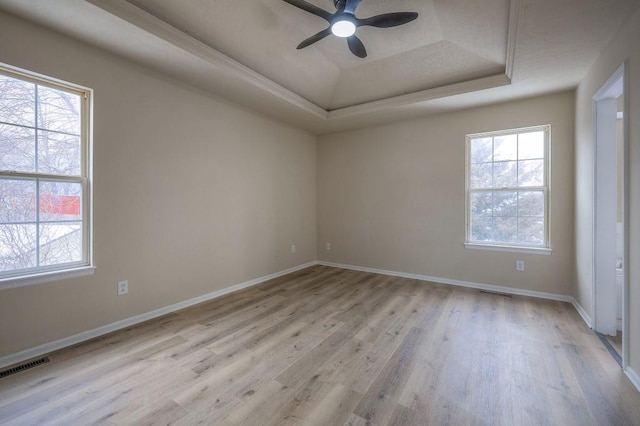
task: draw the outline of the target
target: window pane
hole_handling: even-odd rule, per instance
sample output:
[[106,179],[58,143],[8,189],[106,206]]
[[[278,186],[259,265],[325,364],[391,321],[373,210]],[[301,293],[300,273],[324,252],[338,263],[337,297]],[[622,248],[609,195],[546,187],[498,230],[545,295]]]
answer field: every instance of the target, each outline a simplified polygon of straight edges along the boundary
[[498,136],[494,138],[494,161],[499,161],[518,160],[518,152],[517,135],[507,135],[505,136]]
[[471,223],[471,241],[484,242],[490,242],[494,240],[493,235],[493,219],[489,217],[473,217]]
[[81,220],[81,206],[82,184],[73,182],[43,182],[40,183],[40,219],[42,222],[59,221]]
[[516,243],[518,240],[518,219],[515,217],[495,217],[494,220],[494,229],[495,241],[506,243]]
[[541,191],[520,191],[518,197],[518,216],[533,217],[544,217],[545,207],[544,193]]
[[77,176],[81,175],[81,142],[80,137],[66,134],[43,131],[39,131],[38,136],[38,172],[51,174],[64,175],[72,175]]
[[497,188],[516,187],[518,183],[517,166],[517,161],[510,161],[508,162],[500,162],[494,163],[493,172],[493,187]]
[[23,172],[31,172],[35,171],[35,131],[32,129],[10,125],[0,124],[0,169],[5,170]]
[[544,159],[544,132],[540,131],[540,132],[523,133],[518,136],[518,159],[522,160],[525,159]]
[[547,214],[547,162],[549,126],[541,126],[513,131],[510,135],[502,132],[488,133],[477,137],[467,136],[470,143],[469,153],[468,190],[469,202],[467,216],[468,222],[467,237],[469,242],[491,243],[515,246],[537,247],[546,246],[548,237],[546,228]]
[[0,180],[0,223],[17,223],[32,222],[36,220],[36,184],[35,180],[29,180],[7,179],[4,178]]
[[518,241],[522,244],[534,246],[544,246],[544,218],[519,218],[518,221],[519,236]]
[[88,105],[89,93],[80,92],[28,72],[17,73],[0,66],[0,113],[0,278],[64,269],[89,258],[90,241],[85,233],[90,219],[82,205],[89,194],[88,176],[84,175],[90,168],[82,154],[87,148],[87,136],[83,130],[90,127],[81,111]]
[[488,138],[472,139],[470,143],[471,145],[470,147],[471,163],[478,163],[491,162],[493,155],[493,147],[492,138]]
[[493,197],[493,216],[517,216],[517,209],[518,193],[514,191],[510,191],[508,192],[494,192]]
[[35,84],[19,80],[6,76],[0,74],[0,122],[32,127],[35,127]]
[[492,216],[493,206],[492,192],[478,192],[476,193],[472,193],[470,198],[471,206],[471,211],[473,216]]
[[493,168],[491,163],[483,163],[481,164],[471,164],[471,173],[470,180],[471,188],[479,189],[482,188],[492,188],[492,170]]
[[38,126],[43,129],[79,135],[81,130],[80,113],[81,100],[79,95],[66,92],[42,86],[38,86]]
[[40,265],[48,265],[73,262],[82,261],[82,227],[80,222],[70,224],[46,224],[40,226]]
[[518,162],[518,182],[520,187],[537,186],[544,186],[544,160],[526,160]]
[[36,266],[36,257],[37,253],[36,246],[36,225],[6,225],[0,225],[0,272],[11,271],[19,269],[34,267]]

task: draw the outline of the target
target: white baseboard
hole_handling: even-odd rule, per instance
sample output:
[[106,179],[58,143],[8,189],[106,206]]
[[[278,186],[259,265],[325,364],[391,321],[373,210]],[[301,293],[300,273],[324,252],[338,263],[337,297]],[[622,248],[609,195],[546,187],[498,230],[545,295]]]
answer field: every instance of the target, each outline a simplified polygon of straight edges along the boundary
[[[191,299],[128,318],[71,336],[16,353],[0,357],[0,368],[15,364],[113,332],[128,327],[207,301],[262,283],[269,280],[313,266],[319,265],[414,279],[495,292],[500,293],[533,297],[571,303],[588,326],[592,328],[590,317],[576,299],[570,296],[495,285],[414,274],[321,261],[314,261],[272,274],[258,278]],[[637,387],[640,382],[637,375],[632,369],[628,368],[627,374]]]
[[26,361],[52,352],[128,327],[177,311],[192,306],[259,284],[272,279],[298,271],[317,264],[318,263],[314,261],[301,265],[261,277],[191,299],[128,318],[58,340],[19,352],[0,357],[0,368]]
[[501,286],[444,278],[385,270],[334,263],[322,261],[316,262],[321,265],[339,268],[380,274],[385,275],[407,278],[444,284],[464,287],[506,294],[526,296],[572,303],[576,300],[570,296],[551,293],[541,292],[523,289]]
[[625,373],[629,379],[639,392],[640,392],[640,375],[633,369],[629,366],[627,366],[624,370]]
[[593,328],[592,323],[592,321],[589,315],[579,302],[574,298],[572,297],[571,303],[582,318],[583,320],[589,328]]

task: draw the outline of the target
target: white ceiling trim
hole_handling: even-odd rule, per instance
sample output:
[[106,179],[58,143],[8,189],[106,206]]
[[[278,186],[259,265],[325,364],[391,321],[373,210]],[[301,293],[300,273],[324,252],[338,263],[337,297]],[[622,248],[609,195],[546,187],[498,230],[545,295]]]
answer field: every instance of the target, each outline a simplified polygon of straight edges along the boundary
[[521,5],[521,0],[511,0],[510,5],[510,11],[508,29],[506,60],[505,75],[510,79],[512,78],[515,61],[516,46],[518,29],[519,25],[522,20],[522,16],[524,8]]
[[388,109],[402,107],[417,104],[431,100],[487,89],[494,88],[511,84],[511,79],[505,74],[497,74],[497,75],[471,80],[449,85],[407,94],[378,101],[375,101],[331,111],[328,114],[328,120],[340,119],[384,111]]
[[284,100],[289,102],[321,119],[327,119],[327,111],[258,73],[176,28],[125,0],[85,0],[88,2],[176,46],[205,60],[224,72],[234,74],[245,82],[268,92]]
[[86,0],[86,1],[171,44],[204,60],[226,74],[233,75],[248,84],[273,95],[323,121],[336,120],[390,110],[395,108],[412,106],[435,99],[509,85],[513,71],[515,59],[517,33],[522,14],[521,0],[510,0],[505,72],[500,74],[420,91],[329,111],[324,109],[213,48],[125,0]]

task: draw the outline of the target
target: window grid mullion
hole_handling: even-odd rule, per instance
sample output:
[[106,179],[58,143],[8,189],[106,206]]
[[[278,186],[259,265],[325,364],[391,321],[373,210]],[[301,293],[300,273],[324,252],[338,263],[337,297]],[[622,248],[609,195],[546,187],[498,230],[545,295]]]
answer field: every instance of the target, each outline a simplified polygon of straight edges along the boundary
[[502,192],[525,191],[545,191],[547,187],[541,186],[534,186],[536,187],[530,186],[532,187],[510,187],[488,188],[474,188],[469,190],[471,193],[476,192]]
[[36,267],[40,267],[40,180],[36,178]]
[[[40,128],[36,125],[37,126],[31,126],[14,123],[5,122],[0,120],[0,125],[4,125],[9,126],[18,127],[18,128],[34,130],[38,129]],[[57,134],[71,136],[82,136],[79,134],[73,133],[56,130],[41,128],[44,131]]]
[[9,171],[0,170],[0,178],[9,179],[41,179],[47,181],[76,182],[83,182],[86,178],[82,176],[66,175],[60,175],[32,173]]
[[[519,189],[516,193],[516,220],[515,218],[516,226],[516,242],[520,244],[521,243],[520,232],[520,193]],[[520,186],[520,173],[519,148],[519,139],[520,135],[518,134],[516,137],[516,183],[519,188]]]
[[520,134],[517,134],[516,137],[516,186],[520,187],[520,162],[519,145]]
[[35,100],[34,113],[35,117],[34,118],[34,135],[35,139],[34,141],[35,145],[34,150],[34,172],[38,173],[39,167],[39,163],[38,159],[39,155],[39,127],[38,122],[39,122],[38,118],[39,112],[39,87],[36,83],[35,88],[35,97],[34,102]]

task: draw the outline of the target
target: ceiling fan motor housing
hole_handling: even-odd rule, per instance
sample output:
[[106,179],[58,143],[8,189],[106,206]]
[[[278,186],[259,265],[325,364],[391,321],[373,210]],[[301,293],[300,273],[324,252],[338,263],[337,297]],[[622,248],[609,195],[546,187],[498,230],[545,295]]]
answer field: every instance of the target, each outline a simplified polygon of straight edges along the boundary
[[346,0],[335,0],[333,1],[336,8],[336,9],[340,10],[345,8],[346,6]]

